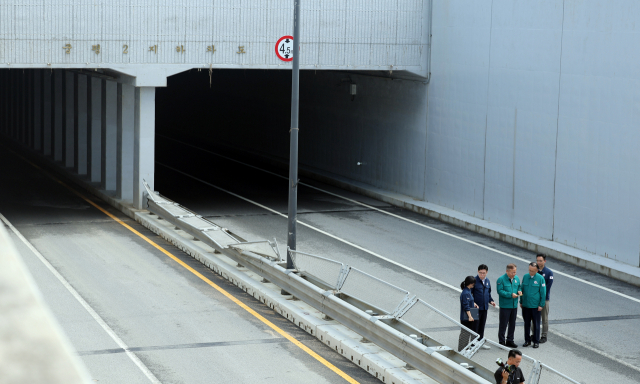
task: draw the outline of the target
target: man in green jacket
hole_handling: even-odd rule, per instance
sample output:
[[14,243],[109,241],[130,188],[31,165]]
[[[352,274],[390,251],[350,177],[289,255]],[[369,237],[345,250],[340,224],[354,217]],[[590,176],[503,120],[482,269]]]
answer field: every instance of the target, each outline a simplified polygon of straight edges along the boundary
[[[509,264],[506,268],[506,273],[497,280],[497,290],[499,297],[500,314],[499,315],[499,333],[498,338],[500,344],[513,348],[518,348],[514,341],[514,336],[517,313],[518,297],[522,294],[520,291],[520,279],[516,276],[517,268],[515,264]],[[505,341],[505,331],[508,328],[507,336]]]
[[522,295],[520,299],[520,304],[525,324],[525,342],[523,348],[532,344],[530,329],[531,323],[533,320],[533,348],[539,348],[541,312],[546,303],[546,286],[544,278],[538,272],[538,268],[537,263],[533,262],[529,264],[529,274],[525,275],[522,280],[521,287]]

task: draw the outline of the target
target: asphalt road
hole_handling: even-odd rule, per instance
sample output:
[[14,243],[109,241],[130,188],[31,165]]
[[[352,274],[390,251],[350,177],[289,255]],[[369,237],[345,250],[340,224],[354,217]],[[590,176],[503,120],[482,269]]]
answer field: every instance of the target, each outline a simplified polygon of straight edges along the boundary
[[[299,221],[310,226],[298,225],[298,250],[342,261],[408,290],[455,318],[459,312],[459,285],[466,275],[475,275],[478,265],[482,263],[489,265],[489,278],[493,282],[504,273],[507,263],[516,263],[520,277],[527,273],[527,262],[535,257],[533,253],[381,202],[311,180],[301,180],[335,195],[302,185],[299,189]],[[589,383],[639,383],[640,377],[640,288],[549,258],[546,265],[556,273],[551,295],[549,341],[538,349],[522,348],[523,352],[546,363],[580,382]],[[177,137],[189,145],[158,135],[155,189],[170,198],[228,228],[249,240],[276,238],[282,244],[286,244],[287,219],[281,216],[287,213],[287,180],[262,170],[286,176],[286,170],[271,168],[264,161],[244,156],[231,150],[206,144],[202,141]],[[497,310],[491,310],[486,333],[490,339],[497,340]],[[516,330],[516,344],[524,343],[524,332],[521,323]],[[232,161],[218,155],[224,155],[263,170]],[[340,198],[345,197],[371,206],[365,206]],[[400,216],[408,221],[391,216],[384,212]]]
[[[269,383],[337,383],[345,381],[328,368],[147,242],[32,166],[0,146],[0,211],[19,232],[45,258],[44,262],[13,232],[11,236],[48,304],[96,383]],[[231,284],[165,241],[102,202],[92,201],[183,261],[359,382],[374,383],[375,379]],[[46,261],[81,298],[82,304],[47,266]],[[108,328],[120,341],[109,335]]]

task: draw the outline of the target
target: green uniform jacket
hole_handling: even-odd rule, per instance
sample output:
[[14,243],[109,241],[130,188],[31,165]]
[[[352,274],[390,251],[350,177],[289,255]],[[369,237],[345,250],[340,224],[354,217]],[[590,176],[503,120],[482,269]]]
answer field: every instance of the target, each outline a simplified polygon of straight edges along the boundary
[[544,278],[540,274],[536,273],[533,278],[528,274],[524,275],[521,286],[521,290],[523,294],[520,299],[520,302],[524,308],[536,308],[545,306],[546,294],[546,286]]
[[499,295],[499,305],[501,308],[510,309],[517,308],[518,302],[518,298],[513,298],[512,295],[513,293],[517,294],[520,289],[520,280],[517,275],[513,277],[513,282],[510,282],[508,275],[506,273],[497,280],[497,291]]

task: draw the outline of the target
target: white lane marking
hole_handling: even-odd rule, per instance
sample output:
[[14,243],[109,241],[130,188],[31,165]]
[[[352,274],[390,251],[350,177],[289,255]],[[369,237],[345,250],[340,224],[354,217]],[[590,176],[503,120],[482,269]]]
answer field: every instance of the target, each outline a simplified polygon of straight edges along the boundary
[[596,353],[601,355],[636,371],[640,372],[640,367],[635,366],[623,360],[622,358],[611,355],[603,351],[593,347],[585,343],[559,332],[556,330],[549,330],[550,333],[553,333],[582,347]]
[[[464,238],[432,227],[375,207],[322,189],[305,183],[299,182],[299,184],[348,201],[396,218],[422,227],[453,238],[497,253],[520,261],[528,264],[530,261],[519,257],[484,245]],[[609,288],[584,280],[563,272],[554,270],[554,275],[560,275],[591,286],[633,301],[640,303],[640,299],[621,293]],[[228,157],[169,137],[161,136],[167,139],[178,142],[184,145],[189,146],[214,155],[246,166],[285,179],[289,178]],[[409,267],[404,268],[411,270]]]
[[[298,221],[298,223],[341,242],[354,247],[378,258],[386,261],[425,278],[452,289],[457,292],[461,292],[461,289],[409,267],[392,260],[338,237],[303,222]],[[284,218],[287,218],[287,216],[275,210],[249,199],[232,192],[167,165],[157,161],[156,163],[169,169],[226,193],[255,205]],[[640,368],[634,366],[621,360],[618,358],[588,345],[571,337],[554,330],[548,331],[591,351],[599,354],[604,357],[608,358],[625,366],[640,372]],[[522,316],[518,315],[519,319],[523,320]],[[499,309],[498,304],[495,309]]]
[[138,367],[153,384],[162,384],[156,377],[133,352],[130,351],[128,346],[123,341],[101,317],[96,312],[80,295],[70,284],[49,262],[2,214],[0,214],[0,218],[23,243],[29,248],[60,282],[106,332]]
[[[348,241],[338,237],[320,229],[300,221],[297,221],[297,223],[307,227],[334,239],[353,247],[363,251],[383,260],[428,279],[460,292],[460,289],[440,280],[425,274],[419,271],[399,263]],[[198,178],[172,167],[156,161],[156,163],[169,169],[207,185],[255,205],[266,210],[282,217],[287,218],[287,216],[275,210],[258,203],[254,201],[222,188]]]

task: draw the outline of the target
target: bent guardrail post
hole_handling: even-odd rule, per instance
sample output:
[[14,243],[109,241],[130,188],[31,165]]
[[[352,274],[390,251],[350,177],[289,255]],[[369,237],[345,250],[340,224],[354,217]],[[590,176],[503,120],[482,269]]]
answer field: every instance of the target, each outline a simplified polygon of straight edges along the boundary
[[[228,246],[241,242],[225,231],[224,235],[228,236],[229,243],[213,241],[208,235],[209,230],[205,232],[180,218],[188,214],[193,218],[191,211],[153,192],[147,187],[147,202],[149,210],[173,225],[178,226],[186,232],[268,280],[361,335],[427,375],[441,382],[452,382],[464,384],[489,384],[488,380],[481,377],[441,354],[454,351],[442,351],[423,345],[409,336],[396,330],[376,317],[369,315],[334,295],[333,291],[325,291],[275,262],[246,251],[238,250]],[[195,217],[210,226],[219,227],[205,219]],[[223,232],[222,228],[215,232]]]
[[[402,289],[369,275],[379,281],[406,294],[393,309],[378,311],[384,314],[377,316],[366,313],[364,309],[379,308],[361,298],[341,291],[352,271],[362,274],[368,274],[336,261],[287,249],[293,254],[303,254],[332,264],[334,269],[339,266],[336,281],[324,282],[312,274],[306,275],[304,268],[299,271],[285,269],[276,243],[266,240],[247,242],[225,229],[151,190],[144,182],[145,194],[149,211],[177,227],[255,273],[274,283],[323,313],[339,322],[432,378],[444,383],[481,384],[493,383],[493,372],[472,360],[483,343],[497,344],[488,340],[480,340],[476,332],[468,332],[476,337],[459,353],[444,345],[407,321],[403,318],[416,304],[425,305],[440,316],[460,327],[458,322],[424,301]],[[578,382],[527,356],[533,366],[528,382],[538,384],[543,370],[574,383]],[[462,363],[469,364],[469,369],[462,367]],[[419,334],[423,337],[416,338],[412,334]],[[295,272],[305,274],[304,278]]]
[[[474,383],[489,383],[488,379],[481,377],[440,353],[436,349],[423,345],[409,336],[396,330],[375,316],[369,315],[334,295],[332,291],[324,291],[291,271],[285,269],[276,263],[247,254],[242,258],[232,252],[224,253],[234,260],[243,260],[246,267],[254,272],[267,275],[266,278],[305,302],[361,335],[422,372],[439,381],[469,384]],[[456,353],[447,348],[449,353]]]

